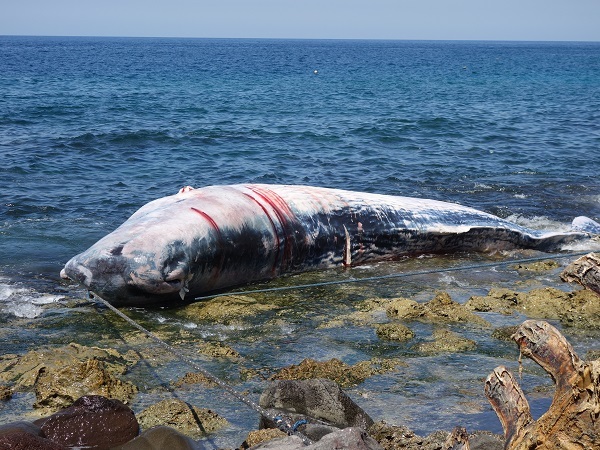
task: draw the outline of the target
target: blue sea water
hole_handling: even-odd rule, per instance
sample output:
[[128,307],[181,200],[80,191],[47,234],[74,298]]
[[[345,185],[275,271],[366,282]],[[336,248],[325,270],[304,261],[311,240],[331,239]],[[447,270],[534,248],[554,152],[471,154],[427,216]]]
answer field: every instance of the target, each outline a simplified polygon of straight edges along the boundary
[[175,193],[180,187],[250,182],[304,184],[429,198],[457,202],[535,226],[567,227],[573,216],[584,215],[600,220],[600,43],[180,39],[0,36],[0,303],[12,306],[2,314],[28,316],[14,304],[26,301],[35,306],[72,292],[58,278],[63,263],[111,231],[148,200]]

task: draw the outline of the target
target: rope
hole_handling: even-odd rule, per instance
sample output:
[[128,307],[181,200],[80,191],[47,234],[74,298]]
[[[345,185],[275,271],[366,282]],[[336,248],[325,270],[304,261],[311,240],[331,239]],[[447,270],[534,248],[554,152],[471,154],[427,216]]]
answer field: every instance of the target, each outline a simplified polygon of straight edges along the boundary
[[[162,346],[182,361],[222,388],[232,396],[245,404],[253,410],[276,424],[278,428],[290,435],[295,434],[307,445],[313,444],[310,439],[298,431],[298,427],[308,422],[304,420],[293,422],[290,417],[275,415],[241,394],[228,384],[197,364],[175,348],[167,343],[126,315],[96,293],[90,291],[91,295],[96,298],[105,306],[128,323]],[[454,267],[442,269],[435,269],[403,273],[399,273],[355,279],[331,281],[300,285],[277,287],[245,291],[233,292],[196,297],[195,300],[209,299],[222,295],[243,295],[259,293],[275,292],[298,289],[303,289],[353,283],[364,283],[383,280],[416,276],[457,271],[479,269],[521,263],[533,262],[550,259],[559,259],[584,255],[590,252],[579,252],[560,255],[556,255],[498,262]]]
[[441,269],[434,269],[411,272],[399,273],[394,273],[386,275],[359,278],[355,278],[344,280],[337,280],[297,285],[285,286],[243,291],[228,292],[203,296],[195,297],[194,301],[204,300],[214,298],[219,296],[244,295],[263,293],[268,293],[293,290],[297,290],[328,286],[355,283],[365,283],[384,280],[442,273],[458,271],[480,269],[514,264],[534,262],[551,259],[559,259],[587,255],[589,251],[581,252],[529,258],[515,260],[459,266]]
[[175,348],[167,343],[150,331],[126,315],[97,294],[91,291],[89,292],[105,306],[132,326],[142,332],[147,336],[152,339],[189,366],[200,373],[223,389],[236,399],[244,403],[253,410],[276,424],[278,428],[290,435],[294,434],[301,438],[307,446],[313,443],[310,439],[297,430],[299,425],[286,416],[275,415],[251,400],[247,398],[225,382],[197,364]]

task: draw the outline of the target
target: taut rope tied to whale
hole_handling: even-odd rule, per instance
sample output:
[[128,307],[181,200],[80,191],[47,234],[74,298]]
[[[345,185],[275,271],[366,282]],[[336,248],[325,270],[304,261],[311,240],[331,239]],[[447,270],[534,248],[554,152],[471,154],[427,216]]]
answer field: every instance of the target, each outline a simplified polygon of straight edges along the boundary
[[82,284],[115,305],[142,306],[160,304],[167,305],[258,281],[271,279],[284,274],[347,265],[356,265],[420,254],[468,251],[482,252],[523,248],[552,251],[566,244],[600,234],[600,224],[585,217],[576,217],[569,232],[544,232],[525,228],[490,214],[457,204],[425,199],[375,194],[308,186],[247,184],[198,188],[184,187],[177,194],[152,201],[142,207],[117,229],[67,262],[60,275]]

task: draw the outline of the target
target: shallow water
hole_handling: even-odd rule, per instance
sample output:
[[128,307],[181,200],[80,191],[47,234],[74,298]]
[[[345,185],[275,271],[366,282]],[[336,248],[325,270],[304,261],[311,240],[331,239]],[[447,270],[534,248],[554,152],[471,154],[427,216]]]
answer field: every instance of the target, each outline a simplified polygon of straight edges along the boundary
[[[460,202],[537,229],[568,229],[573,217],[584,214],[600,220],[600,184],[597,178],[600,142],[600,43],[449,42],[58,38],[0,36],[0,307],[1,353],[24,353],[28,349],[71,342],[135,350],[154,344],[135,338],[107,310],[87,301],[85,291],[58,278],[64,262],[115,228],[146,201],[174,193],[182,186],[253,182],[307,184]],[[176,310],[124,310],[154,332],[167,331],[172,344],[196,357],[201,364],[256,399],[267,382],[259,378],[241,381],[241,367],[267,374],[308,357],[323,360],[336,357],[349,364],[368,359],[397,357],[407,363],[395,372],[374,376],[348,392],[374,418],[407,425],[420,434],[457,425],[499,431],[500,425],[483,396],[483,379],[499,363],[518,369],[516,346],[490,338],[491,331],[468,326],[450,327],[478,343],[477,351],[437,356],[420,356],[412,346],[431,337],[432,325],[413,323],[416,340],[403,344],[380,341],[371,324],[321,327],[341,314],[349,314],[366,298],[404,296],[427,302],[441,288],[461,303],[498,285],[523,290],[545,285],[566,289],[554,272],[526,275],[501,266],[260,295],[261,302],[275,302],[279,308],[232,327],[184,319]],[[259,420],[253,412],[214,389],[195,386],[170,392],[166,387],[190,369],[171,360],[158,366],[140,364],[131,373],[143,389],[132,405],[136,411],[158,398],[175,395],[225,416],[234,426],[218,434],[214,442],[237,446]],[[264,286],[289,285],[435,269],[533,255],[527,253],[433,257],[287,277]],[[537,415],[548,406],[550,380],[534,364],[524,363],[523,385]],[[225,342],[243,355],[240,360],[211,359],[195,353],[195,340]],[[12,401],[0,404],[0,423],[28,416],[33,400],[31,393],[17,393]],[[599,345],[596,331],[579,332],[564,330],[580,355]],[[484,315],[495,327],[521,323],[523,316]]]

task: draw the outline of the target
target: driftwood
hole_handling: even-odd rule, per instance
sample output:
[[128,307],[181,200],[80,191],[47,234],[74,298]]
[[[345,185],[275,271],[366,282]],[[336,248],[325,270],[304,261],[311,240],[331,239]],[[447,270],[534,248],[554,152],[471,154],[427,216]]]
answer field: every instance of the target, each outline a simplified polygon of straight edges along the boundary
[[592,253],[590,253],[573,262],[567,266],[560,276],[563,281],[568,282],[575,282],[588,289],[600,295],[600,255]]
[[513,336],[519,347],[522,354],[532,359],[551,375],[556,385],[556,390],[550,409],[537,420],[533,420],[527,400],[515,377],[503,366],[498,367],[486,378],[485,391],[503,426],[506,441],[505,450],[543,450],[558,449],[567,450],[600,449],[600,360],[589,362],[581,360],[562,334],[554,327],[543,321],[528,320],[521,325]]

